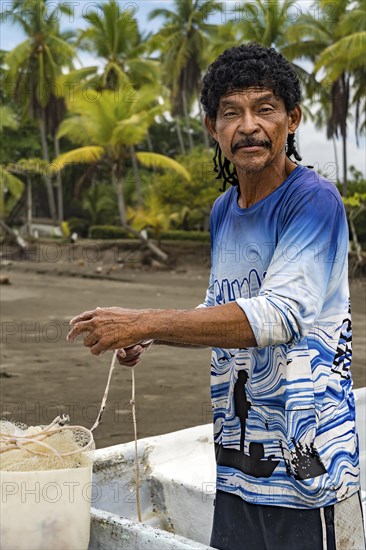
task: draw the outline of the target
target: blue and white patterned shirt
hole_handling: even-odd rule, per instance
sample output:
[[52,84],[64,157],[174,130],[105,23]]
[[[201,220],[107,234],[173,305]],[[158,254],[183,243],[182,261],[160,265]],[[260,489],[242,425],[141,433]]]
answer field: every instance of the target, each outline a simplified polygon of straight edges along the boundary
[[245,313],[256,337],[258,347],[237,349],[213,349],[211,386],[217,466],[217,489],[234,493],[251,503],[304,508],[322,507],[347,498],[359,490],[358,444],[355,428],[355,408],[350,370],[352,333],[351,328],[348,277],[348,228],[342,200],[335,186],[312,170],[299,165],[283,183],[268,196],[246,209],[239,208],[237,188],[232,187],[216,200],[211,216],[212,271],[204,306],[209,307],[236,301]]

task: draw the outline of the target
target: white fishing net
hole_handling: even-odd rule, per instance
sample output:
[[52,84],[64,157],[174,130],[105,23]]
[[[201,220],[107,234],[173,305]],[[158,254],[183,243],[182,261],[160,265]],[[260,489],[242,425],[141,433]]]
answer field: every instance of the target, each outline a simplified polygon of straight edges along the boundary
[[7,471],[27,471],[85,467],[92,464],[92,452],[95,448],[92,432],[83,426],[68,426],[69,416],[56,417],[49,426],[28,426],[5,420],[0,420],[0,470]]

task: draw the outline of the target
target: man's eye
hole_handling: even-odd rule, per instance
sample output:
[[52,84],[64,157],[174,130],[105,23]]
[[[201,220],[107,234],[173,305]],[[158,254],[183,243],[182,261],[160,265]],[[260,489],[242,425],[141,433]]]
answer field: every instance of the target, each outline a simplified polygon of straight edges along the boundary
[[226,117],[235,116],[236,113],[232,111],[228,111],[224,113],[225,118]]
[[263,107],[259,109],[259,112],[272,112],[273,110],[273,108],[271,107]]

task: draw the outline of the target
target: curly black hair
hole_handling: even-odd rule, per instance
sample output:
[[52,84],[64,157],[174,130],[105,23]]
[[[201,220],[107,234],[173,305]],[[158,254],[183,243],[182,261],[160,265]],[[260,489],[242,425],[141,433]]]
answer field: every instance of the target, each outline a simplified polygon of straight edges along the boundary
[[[300,103],[302,95],[299,79],[292,65],[278,52],[273,48],[264,47],[255,43],[249,43],[227,49],[210,65],[203,79],[200,99],[206,114],[212,120],[216,119],[220,98],[231,91],[253,87],[270,88],[276,96],[282,98],[288,113]],[[238,180],[235,168],[225,156],[224,158],[218,143],[216,143],[214,161],[217,179],[224,179],[223,191],[227,183],[238,185]],[[295,138],[294,134],[289,134],[287,139],[286,154],[289,158],[292,154],[296,160],[301,161],[301,157],[296,149]]]

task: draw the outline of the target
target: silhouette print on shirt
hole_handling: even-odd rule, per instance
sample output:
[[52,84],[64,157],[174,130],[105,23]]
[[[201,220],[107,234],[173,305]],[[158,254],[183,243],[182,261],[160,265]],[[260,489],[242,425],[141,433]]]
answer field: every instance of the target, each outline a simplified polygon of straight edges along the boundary
[[[248,378],[248,373],[244,370],[239,370],[238,377],[234,389],[234,399],[236,416],[239,417],[241,425],[240,450],[231,448],[227,448],[220,444],[216,444],[216,459],[218,464],[224,466],[231,467],[241,471],[246,474],[257,478],[262,477],[267,478],[271,476],[278,465],[280,461],[274,459],[274,454],[264,459],[264,445],[259,442],[251,442],[249,445],[249,455],[244,453],[245,430],[246,420],[252,407],[251,402],[247,399],[245,388]],[[279,444],[285,464],[287,474],[292,477],[298,480],[302,480],[319,476],[327,472],[313,443],[304,445],[293,438],[292,440],[295,450],[291,453],[291,460],[285,458],[283,445],[280,440]]]
[[220,444],[216,444],[216,460],[219,465],[231,467],[241,471],[253,477],[270,477],[279,463],[279,460],[273,460],[274,455],[270,455],[266,460],[264,457],[264,444],[257,442],[251,442],[249,445],[249,455],[244,453],[245,430],[246,420],[251,407],[251,402],[247,400],[245,389],[245,385],[248,379],[248,373],[244,370],[238,371],[238,378],[234,387],[234,397],[236,416],[239,417],[241,425],[240,450],[225,447]]

